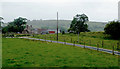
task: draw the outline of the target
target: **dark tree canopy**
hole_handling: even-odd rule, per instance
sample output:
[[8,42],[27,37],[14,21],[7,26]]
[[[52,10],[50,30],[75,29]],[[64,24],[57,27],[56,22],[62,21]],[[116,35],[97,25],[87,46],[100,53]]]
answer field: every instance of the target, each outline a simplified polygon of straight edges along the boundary
[[88,17],[84,14],[79,15],[78,13],[73,19],[70,26],[70,29],[67,31],[75,33],[85,32],[88,31],[86,32],[90,31],[88,29],[88,25],[84,23],[88,21],[89,21]]
[[25,25],[27,23],[26,20],[28,19],[20,17],[16,19],[14,19],[13,24],[18,27],[21,26]]
[[24,29],[26,25],[27,21],[27,19],[25,18],[20,17],[16,19],[15,18],[13,22],[9,22],[8,26],[4,27],[2,30],[3,33],[10,32],[16,32],[14,33],[20,32],[21,33]]
[[118,39],[116,38],[120,38],[120,22],[118,21],[113,21],[111,22],[105,26],[104,30],[106,34],[110,34],[113,38]]

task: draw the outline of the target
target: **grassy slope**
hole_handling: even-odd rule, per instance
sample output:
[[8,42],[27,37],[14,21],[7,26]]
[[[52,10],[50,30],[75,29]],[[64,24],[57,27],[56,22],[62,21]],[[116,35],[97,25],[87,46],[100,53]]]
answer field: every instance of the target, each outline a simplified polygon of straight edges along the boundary
[[[35,28],[39,28],[52,29],[56,29],[56,20],[35,20],[31,21],[27,21],[29,22],[26,24],[31,25],[32,25],[34,29]],[[107,22],[97,22],[91,21],[87,23],[88,25],[88,29],[92,31],[93,32],[100,31],[104,31],[104,28]],[[62,29],[68,30],[69,26],[70,28],[71,20],[59,20],[59,24],[57,25],[59,25],[59,29],[64,28]],[[7,26],[9,24],[5,23],[4,26]]]
[[[56,20],[34,20],[32,21],[28,21],[27,25],[28,24],[29,25],[33,25],[34,28],[45,28],[52,29],[56,29]],[[106,22],[93,22],[91,21],[86,24],[88,24],[88,28],[92,31],[104,31],[104,28],[106,24]],[[70,26],[71,22],[71,20],[59,20],[59,25],[58,23],[59,29],[63,28],[67,30]]]
[[93,51],[94,50],[83,49],[79,47],[76,47],[65,45],[53,43],[49,43],[37,41],[33,41],[22,39],[11,39],[3,38],[3,67],[14,67],[18,66],[23,67],[114,67],[118,66],[118,56],[114,56],[112,55],[99,52]]
[[[108,49],[112,49],[114,44],[115,48],[116,51],[117,49],[117,43],[120,41],[118,40],[107,39],[109,38],[109,35],[103,34],[103,32],[84,32],[86,33],[82,32],[79,37],[80,42],[79,43],[80,44],[84,44],[85,41],[86,45],[93,46],[95,46],[96,47],[98,43],[99,45],[99,47],[102,48],[102,41],[104,41],[104,45],[103,48]],[[72,39],[72,44],[73,42],[73,41],[77,41],[78,40],[78,35],[74,34],[63,34],[65,35],[59,34],[59,41],[63,41],[63,43],[65,39],[67,41],[65,42],[70,42],[71,44],[71,37]],[[33,38],[40,38],[45,39],[45,37],[50,40],[56,40],[56,34],[48,34],[46,35],[37,35]],[[78,44],[77,42],[76,43]]]

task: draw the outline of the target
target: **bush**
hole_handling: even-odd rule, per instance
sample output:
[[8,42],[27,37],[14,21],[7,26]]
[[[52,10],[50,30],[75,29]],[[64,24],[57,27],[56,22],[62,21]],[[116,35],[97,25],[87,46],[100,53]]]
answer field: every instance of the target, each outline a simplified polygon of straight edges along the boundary
[[30,36],[30,34],[2,34],[2,37],[21,37],[26,36]]
[[30,34],[17,34],[16,37],[21,37],[26,36],[30,36]]
[[110,36],[115,39],[119,39],[120,37],[120,22],[118,21],[113,21],[111,22],[105,26],[104,30],[106,34],[112,35]]
[[62,34],[65,34],[65,31],[62,31]]

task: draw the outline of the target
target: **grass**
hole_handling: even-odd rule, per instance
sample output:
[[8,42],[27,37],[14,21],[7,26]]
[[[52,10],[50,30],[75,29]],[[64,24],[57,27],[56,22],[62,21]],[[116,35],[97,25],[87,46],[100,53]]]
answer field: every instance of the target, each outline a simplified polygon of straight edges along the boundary
[[98,52],[93,50],[85,49],[79,47],[75,47],[67,45],[60,44],[54,43],[44,42],[38,41],[34,41],[25,39],[9,38],[3,38],[3,54],[2,59],[3,67],[118,67],[118,56],[107,54],[102,52]]
[[[111,49],[112,50],[114,44],[114,46],[116,51],[120,51],[120,49],[117,49],[117,43],[119,43],[120,41],[118,40],[116,40],[110,39],[110,36],[105,34],[103,33],[105,32],[81,32],[79,36],[79,42],[77,42],[78,38],[78,35],[76,34],[69,34],[69,33],[62,35],[63,34],[59,34],[59,41],[63,41],[63,43],[65,39],[66,42],[73,43],[74,40],[77,44],[84,44],[84,41],[86,45],[91,46],[97,47],[97,45],[98,43],[100,48]],[[56,34],[47,34],[45,35],[35,35],[34,38],[38,38],[45,39],[45,38],[51,40],[56,40]],[[102,47],[102,43],[103,41],[103,45]],[[71,40],[72,38],[72,42]]]
[[2,36],[1,31],[0,33],[0,69],[2,66],[2,38],[1,40]]

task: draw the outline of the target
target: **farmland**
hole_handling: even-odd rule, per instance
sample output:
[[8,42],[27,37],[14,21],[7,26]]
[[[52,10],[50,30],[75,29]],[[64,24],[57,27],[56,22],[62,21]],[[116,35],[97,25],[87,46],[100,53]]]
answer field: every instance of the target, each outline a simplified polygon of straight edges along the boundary
[[[98,43],[99,45],[99,47],[102,48],[108,49],[112,49],[114,45],[116,51],[119,51],[119,49],[117,49],[117,43],[119,43],[120,41],[118,40],[114,40],[109,37],[111,36],[103,33],[105,32],[81,32],[79,36],[79,42],[77,42],[78,38],[78,36],[79,35],[75,34],[70,33],[72,34],[67,33],[62,35],[63,34],[59,34],[58,38],[59,36],[59,41],[64,41],[62,42],[66,41],[65,42],[73,43],[75,40],[75,43],[80,44],[84,44],[84,43],[89,46],[93,46],[96,47]],[[35,35],[33,38],[47,39],[50,40],[56,40],[56,34],[47,34],[45,35]]]
[[67,45],[53,43],[38,41],[34,41],[25,39],[9,38],[2,38],[3,40],[3,53],[2,57],[3,67],[118,67],[118,56],[108,54],[100,52],[97,52],[93,50],[85,49],[79,47],[75,47]]

